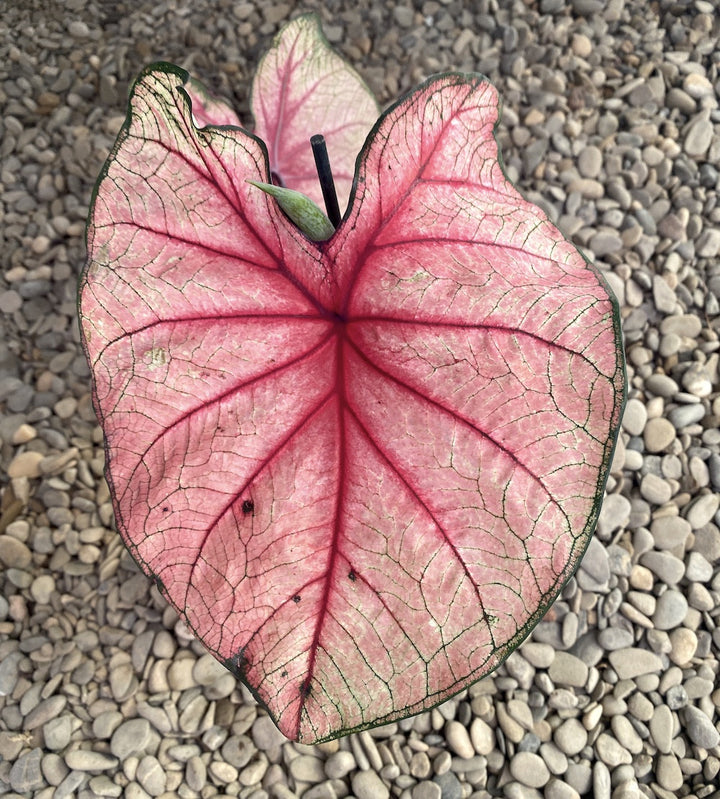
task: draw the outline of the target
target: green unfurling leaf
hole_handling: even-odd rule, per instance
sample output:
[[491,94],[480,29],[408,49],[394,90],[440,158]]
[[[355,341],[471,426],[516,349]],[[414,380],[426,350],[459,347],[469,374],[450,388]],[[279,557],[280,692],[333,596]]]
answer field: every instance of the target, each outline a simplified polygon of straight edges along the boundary
[[255,181],[247,181],[276,199],[280,207],[305,235],[313,241],[327,241],[333,234],[335,229],[326,214],[308,197],[300,192],[271,184]]

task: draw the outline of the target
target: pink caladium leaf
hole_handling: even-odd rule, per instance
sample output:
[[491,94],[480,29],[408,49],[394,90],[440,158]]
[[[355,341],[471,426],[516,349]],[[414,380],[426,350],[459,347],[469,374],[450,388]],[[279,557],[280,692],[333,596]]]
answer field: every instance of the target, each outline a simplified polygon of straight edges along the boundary
[[93,381],[95,407],[105,433],[108,477],[119,531],[132,554],[211,652],[244,680],[287,736],[310,744],[431,708],[492,670],[527,636],[577,566],[595,526],[615,442],[624,398],[624,367],[618,307],[600,274],[503,176],[493,132],[498,118],[498,93],[481,75],[448,74],[432,78],[381,115],[360,151],[348,211],[327,242],[310,242],[250,180],[269,183],[270,162],[263,142],[240,128],[195,125],[185,71],[167,64],[145,70],[132,89],[129,115],[96,187],[88,229],[88,261],[80,283],[80,321]]
[[291,21],[279,34],[273,46],[261,61],[253,83],[252,96],[252,109],[255,121],[255,134],[266,143],[269,153],[271,175],[282,185],[305,194],[320,206],[323,202],[314,161],[308,142],[309,136],[319,131],[326,140],[339,202],[342,212],[346,208],[354,175],[355,160],[379,114],[376,100],[358,73],[330,47],[322,34],[317,17],[311,13]]

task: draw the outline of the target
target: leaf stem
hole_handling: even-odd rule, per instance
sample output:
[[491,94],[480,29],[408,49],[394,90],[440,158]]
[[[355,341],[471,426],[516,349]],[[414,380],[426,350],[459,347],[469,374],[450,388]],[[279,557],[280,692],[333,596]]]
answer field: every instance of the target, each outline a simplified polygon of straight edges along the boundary
[[340,224],[341,218],[336,191],[324,138],[320,133],[311,137],[310,141],[326,208],[328,217],[335,229]]

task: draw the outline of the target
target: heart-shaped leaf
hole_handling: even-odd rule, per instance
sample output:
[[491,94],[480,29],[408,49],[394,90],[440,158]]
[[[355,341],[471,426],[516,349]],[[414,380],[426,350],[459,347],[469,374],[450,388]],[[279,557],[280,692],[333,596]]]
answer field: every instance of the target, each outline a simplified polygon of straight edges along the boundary
[[271,174],[283,185],[305,194],[322,207],[323,201],[313,157],[307,142],[312,134],[321,133],[326,140],[341,211],[346,208],[354,175],[355,160],[378,116],[379,110],[376,100],[358,73],[330,47],[322,34],[317,17],[311,14],[299,17],[284,27],[271,48],[261,61],[253,83],[252,109],[255,120],[255,134],[266,143],[269,153]]
[[86,351],[94,376],[94,402],[106,436],[107,470],[119,530],[134,556],[209,649],[248,684],[287,736],[310,743],[421,711],[442,701],[495,668],[531,630],[577,565],[596,523],[623,403],[624,375],[618,309],[598,271],[503,177],[493,133],[499,112],[496,91],[480,76],[450,74],[431,79],[381,116],[362,150],[349,210],[329,242],[311,243],[250,180],[268,182],[269,166],[262,142],[238,128],[195,127],[182,70],[163,64],[143,72],[132,90],[130,114],[96,188],[88,234],[88,265],[81,281],[80,315]]

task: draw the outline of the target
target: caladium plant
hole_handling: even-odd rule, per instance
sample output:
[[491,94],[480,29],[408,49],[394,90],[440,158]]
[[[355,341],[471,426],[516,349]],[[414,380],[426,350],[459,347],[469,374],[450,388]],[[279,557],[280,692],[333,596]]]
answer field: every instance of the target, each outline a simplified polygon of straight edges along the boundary
[[[490,672],[526,637],[578,565],[596,523],[625,397],[619,310],[602,276],[503,175],[494,134],[499,112],[497,91],[479,74],[434,76],[381,114],[360,77],[325,44],[314,16],[288,24],[259,68],[253,87],[254,134],[245,129],[228,105],[212,97],[182,69],[162,62],[145,69],[132,88],[128,116],[95,188],[88,226],[88,260],[80,282],[79,313],[85,350],[92,370],[95,407],[105,434],[108,478],[119,532],[135,558],[210,651],[248,685],[288,737],[311,743],[409,715],[433,706]],[[344,215],[328,241],[312,242],[253,181],[295,189],[322,203],[308,138],[324,134]]]

